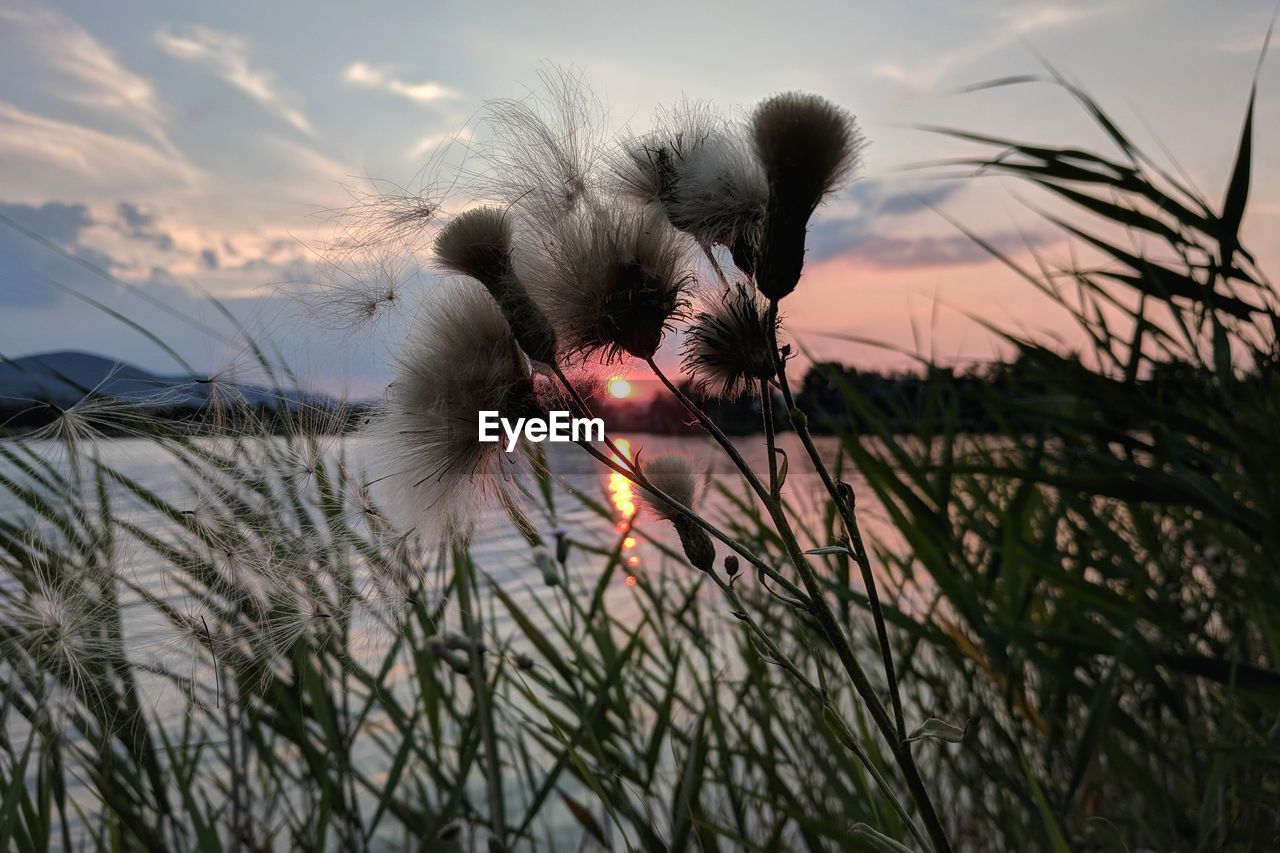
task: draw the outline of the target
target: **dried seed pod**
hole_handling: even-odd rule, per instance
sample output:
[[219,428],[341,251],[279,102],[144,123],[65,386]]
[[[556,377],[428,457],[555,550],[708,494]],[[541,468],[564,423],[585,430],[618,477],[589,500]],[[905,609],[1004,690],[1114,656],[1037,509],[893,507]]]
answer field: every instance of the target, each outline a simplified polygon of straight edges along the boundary
[[672,522],[681,543],[682,549],[690,563],[696,568],[702,571],[710,572],[714,569],[715,555],[714,544],[705,530],[688,517],[683,515],[678,518],[673,518]]
[[716,550],[709,535],[682,507],[692,511],[696,489],[692,468],[683,457],[676,455],[658,456],[642,465],[643,475],[652,486],[670,498],[673,503],[656,496],[645,498],[655,513],[672,523],[686,556],[692,565],[703,571],[713,571]]
[[551,587],[558,586],[561,582],[560,576],[556,571],[551,559],[550,555],[546,548],[539,547],[534,550],[534,558],[535,562],[542,574],[544,585]]
[[758,105],[751,122],[756,153],[768,179],[769,197],[755,268],[757,286],[769,300],[781,299],[797,286],[803,266],[808,220],[825,196],[838,187],[857,166],[864,141],[853,116],[820,96],[791,92],[775,96]]

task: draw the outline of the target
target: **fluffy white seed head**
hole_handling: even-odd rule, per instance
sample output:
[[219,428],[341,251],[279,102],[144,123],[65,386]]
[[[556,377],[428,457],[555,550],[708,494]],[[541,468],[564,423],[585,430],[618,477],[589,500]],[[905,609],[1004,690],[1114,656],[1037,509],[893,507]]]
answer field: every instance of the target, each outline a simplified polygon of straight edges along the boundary
[[[666,454],[644,461],[642,465],[643,475],[654,487],[685,507],[693,508],[696,492],[696,482],[692,467],[686,457],[680,455]],[[646,502],[656,514],[665,519],[673,519],[683,517],[682,512],[644,491]]]
[[764,169],[772,191],[782,191],[804,201],[811,211],[826,194],[838,188],[858,166],[865,142],[856,121],[851,114],[821,96],[796,92],[788,92],[768,98],[756,108],[752,118],[752,137],[755,151]]
[[627,355],[646,359],[656,352],[667,329],[685,306],[693,278],[690,272],[686,241],[661,218],[645,211],[613,207],[564,220],[542,243],[531,245],[517,257],[517,268],[530,293],[552,324],[565,351],[582,356],[600,355],[609,362]]
[[103,583],[106,579],[82,567],[60,562],[60,558],[32,537],[23,554],[30,562],[22,584],[0,594],[0,658],[10,666],[27,669],[29,676],[47,676],[74,696],[83,696],[101,689],[102,668],[112,649],[106,633],[111,614],[104,595]]
[[[710,572],[714,570],[715,548],[710,536],[691,516],[662,498],[649,494],[646,490],[645,500],[655,513],[671,523],[679,539],[682,549],[691,565],[702,571]],[[642,470],[649,483],[681,506],[693,510],[696,486],[692,468],[684,457],[676,455],[664,455],[643,463]]]
[[659,207],[671,223],[705,245],[724,245],[733,250],[736,262],[748,264],[763,218],[769,193],[764,173],[739,129],[718,118],[705,106],[684,102],[660,115],[659,128],[646,135],[626,141],[611,163],[620,190],[644,203]]
[[478,442],[479,411],[496,411],[506,418],[525,417],[535,412],[527,365],[505,320],[491,298],[479,288],[456,285],[444,286],[425,307],[423,319],[396,365],[394,380],[384,410],[368,428],[381,446],[375,478],[375,499],[400,528],[415,531],[430,540],[467,533],[477,500],[503,487],[501,444]]
[[609,155],[608,162],[617,190],[645,204],[662,204],[670,198],[679,179],[679,171],[685,161],[706,144],[707,140],[719,130],[718,123],[710,109],[704,104],[685,100],[670,109],[661,110],[656,117],[655,126],[650,132],[623,140],[618,151]]

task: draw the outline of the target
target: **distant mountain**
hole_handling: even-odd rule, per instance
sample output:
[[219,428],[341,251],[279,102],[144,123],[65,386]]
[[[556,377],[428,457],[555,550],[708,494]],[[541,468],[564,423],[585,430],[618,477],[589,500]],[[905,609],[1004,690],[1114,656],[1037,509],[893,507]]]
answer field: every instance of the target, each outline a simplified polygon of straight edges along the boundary
[[[0,408],[10,409],[32,401],[45,401],[64,407],[73,404],[89,391],[129,402],[168,408],[199,408],[206,403],[212,388],[202,377],[157,375],[127,363],[80,351],[54,351],[0,362]],[[234,384],[234,393],[248,405],[275,408],[278,394],[261,386]],[[332,401],[322,396],[287,392],[285,396],[291,407],[304,403],[323,405]]]

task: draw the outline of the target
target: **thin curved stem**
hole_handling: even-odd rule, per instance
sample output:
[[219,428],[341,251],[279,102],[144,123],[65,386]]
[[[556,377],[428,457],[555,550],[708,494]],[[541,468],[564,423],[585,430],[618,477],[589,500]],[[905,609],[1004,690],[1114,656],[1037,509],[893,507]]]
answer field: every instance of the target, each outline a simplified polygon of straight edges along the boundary
[[715,573],[711,572],[712,579],[722,590],[739,617],[765,646],[775,662],[812,694],[827,712],[826,718],[842,729],[845,737],[841,739],[872,777],[910,833],[923,846],[928,844],[919,829],[883,774],[857,742],[856,737],[836,707],[832,704],[831,697],[803,673],[781,650],[767,633],[751,617],[730,583],[726,582]]
[[[742,605],[731,585],[723,581],[715,571],[705,573],[726,593],[738,616],[763,643],[782,668],[802,683],[830,713],[828,717],[837,721],[847,735],[846,744],[872,776],[912,834],[921,844],[925,842],[906,809],[897,798],[892,787],[857,743],[848,725],[831,703],[830,698],[787,658]],[[640,470],[628,471],[587,442],[578,442],[580,446],[600,462],[674,508],[710,534],[738,553],[751,564],[766,571],[770,568],[744,546],[708,522],[697,513],[650,483]],[[792,586],[797,596],[804,597],[804,593]]]
[[776,456],[776,438],[771,395],[769,391],[769,382],[762,378],[759,382],[759,388],[763,425],[765,433],[769,473],[769,489],[771,497],[776,501],[780,498],[781,486]]
[[[931,800],[917,769],[904,734],[899,734],[897,721],[890,717],[826,599],[822,582],[806,559],[780,501],[768,493],[735,447],[712,420],[663,374],[651,357],[647,362],[654,373],[726,452],[751,484],[767,508],[790,559],[800,576],[810,608],[855,689],[890,748],[925,822],[937,853],[950,853],[951,848]],[[777,372],[792,414],[798,412],[792,404],[780,353],[776,345],[776,332],[771,332],[771,348]],[[776,329],[776,301],[770,305],[769,328]],[[805,447],[812,447],[811,458],[817,453],[810,437]]]
[[[807,417],[796,405],[785,370],[785,361],[777,340],[778,300],[770,300],[766,325],[777,380],[787,406],[789,418],[813,465],[834,502],[846,531],[867,592],[894,716],[892,724],[886,719],[882,722],[873,705],[872,714],[890,746],[921,813],[935,848],[941,853],[949,853],[951,846],[926,787],[920,776],[908,741],[903,710],[884,617],[874,577],[857,522],[852,489],[847,488],[848,500],[831,476],[808,430]],[[815,603],[819,610],[830,613],[824,598],[815,592]]]
[[772,502],[771,494],[741,455],[737,448],[710,418],[680,389],[673,383],[658,366],[652,357],[645,360],[651,370],[667,389],[698,422],[701,427],[717,442],[735,465],[764,504],[769,507]]
[[[593,417],[593,413],[589,405],[578,389],[568,379],[560,365],[556,363],[551,365],[553,372],[569,394],[571,399],[579,409],[581,414],[587,417]],[[606,432],[604,439],[606,446],[628,467],[634,467],[630,460],[616,445]]]
[[[734,550],[781,587],[808,609],[807,597],[796,585],[767,563],[749,551],[746,547],[690,511],[690,517],[710,534]],[[585,449],[607,466],[638,483],[637,477],[643,478],[637,465],[617,447],[615,443],[606,433],[603,441],[621,464],[616,464],[584,442],[578,442]],[[553,370],[574,401],[587,416],[592,412],[586,402],[572,385],[558,365],[553,365]],[[759,493],[764,489],[734,447],[733,452],[737,457],[736,461],[753,482],[753,487]],[[667,379],[659,371],[659,376],[668,388],[673,388]],[[657,369],[650,359],[650,364],[657,373]],[[670,501],[678,507],[678,503]]]
[[905,721],[884,615],[875,579],[856,518],[854,493],[851,488],[841,489],[832,477],[808,429],[806,415],[796,406],[785,371],[785,366],[777,341],[777,304],[774,300],[770,305],[767,326],[771,338],[770,349],[773,354],[778,381],[787,405],[791,422],[815,469],[833,501],[848,535],[850,545],[867,593],[869,605],[875,626],[899,739],[905,740],[907,736]]

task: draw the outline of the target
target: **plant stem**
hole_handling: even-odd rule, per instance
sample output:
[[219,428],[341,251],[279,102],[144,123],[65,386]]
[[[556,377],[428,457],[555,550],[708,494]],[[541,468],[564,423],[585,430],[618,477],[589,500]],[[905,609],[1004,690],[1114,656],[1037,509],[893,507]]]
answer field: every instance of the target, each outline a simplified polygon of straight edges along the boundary
[[[771,566],[751,552],[744,545],[690,511],[686,510],[692,519],[711,535],[732,549],[806,606],[805,595],[797,586]],[[680,504],[659,492],[648,484],[637,466],[616,445],[606,432],[604,442],[616,457],[617,461],[611,460],[586,442],[579,442],[580,445],[606,466],[667,500],[680,509]],[[590,408],[568,381],[559,367],[555,366],[553,371],[585,414],[590,414]],[[760,492],[763,488],[750,469],[746,469],[755,489]]]
[[[949,853],[951,847],[910,750],[887,630],[877,588],[857,522],[852,490],[848,490],[849,500],[845,499],[829,472],[808,430],[806,415],[796,406],[785,371],[785,362],[777,341],[778,300],[770,300],[766,325],[776,374],[792,424],[812,463],[832,498],[844,524],[866,589],[879,644],[894,717],[892,727],[886,719],[882,723],[883,707],[878,702],[871,706],[872,714],[891,747],[921,813],[935,847],[941,853]],[[824,598],[815,592],[821,610],[830,613]]]
[[[580,410],[581,415],[589,417],[593,416],[590,406],[580,392],[569,380],[560,365],[556,363],[551,366],[555,375],[569,394],[571,399]],[[606,445],[625,466],[634,467],[630,460],[616,445],[606,433],[604,440]]]
[[[706,414],[663,374],[651,357],[647,362],[654,373],[727,453],[761,497],[806,591],[810,609],[835,652],[855,689],[871,714],[873,720],[888,743],[916,803],[938,853],[950,853],[951,848],[923,781],[920,777],[904,735],[899,734],[895,721],[891,719],[826,600],[822,583],[805,557],[780,501],[768,493],[732,443]],[[780,354],[776,346],[776,334],[771,332],[771,345],[776,369],[784,388],[784,399],[791,399]],[[776,326],[776,302],[770,306],[770,328]],[[811,459],[818,454],[809,437],[806,448],[812,447]],[[790,411],[798,413],[793,404],[788,403]]]
[[868,596],[868,600],[876,631],[899,738],[904,741],[907,736],[905,721],[883,610],[878,593],[878,589],[856,518],[854,493],[850,487],[844,493],[833,479],[808,429],[806,415],[796,406],[785,371],[785,367],[777,341],[777,304],[774,300],[770,305],[767,326],[771,338],[770,349],[773,354],[778,381],[788,408],[790,420],[815,469],[834,502],[845,529]]
[[700,407],[699,407],[665,375],[652,358],[647,358],[646,362],[651,370],[667,389],[699,423],[702,427],[720,446],[739,470],[767,508],[771,507],[773,501],[770,493],[762,483],[759,478],[741,455],[737,448]]
[[909,813],[879,769],[857,742],[856,737],[825,691],[811,681],[780,649],[763,629],[751,617],[730,583],[726,582],[715,573],[711,572],[712,579],[720,587],[739,617],[765,645],[766,649],[779,665],[812,694],[828,713],[826,717],[835,725],[839,725],[845,736],[842,740],[872,777],[910,833],[922,846],[927,844]]
[[767,380],[761,379],[759,383],[759,390],[768,459],[770,492],[771,497],[776,500],[780,497],[781,484],[779,480],[776,452],[775,427],[773,415],[772,399]]
[[[925,843],[913,821],[897,798],[888,782],[857,743],[852,731],[824,692],[810,681],[781,651],[763,629],[752,619],[731,587],[713,571],[707,573],[726,593],[742,621],[762,641],[781,667],[798,680],[812,693],[829,712],[828,716],[839,724],[847,736],[847,745],[876,781],[913,835],[921,844]],[[760,569],[770,571],[769,567],[740,543],[723,533],[695,512],[651,484],[639,469],[628,471],[587,442],[578,442],[581,447],[603,464],[670,505]],[[807,596],[784,579],[774,578],[786,583],[798,598],[807,605]]]

